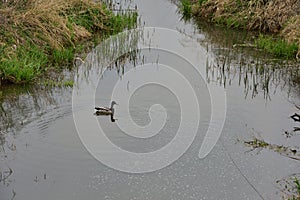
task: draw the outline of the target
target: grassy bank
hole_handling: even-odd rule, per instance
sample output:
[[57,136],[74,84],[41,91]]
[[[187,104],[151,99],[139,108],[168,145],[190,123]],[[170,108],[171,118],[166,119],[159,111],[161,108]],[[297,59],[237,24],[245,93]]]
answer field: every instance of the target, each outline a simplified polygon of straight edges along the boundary
[[280,0],[182,0],[182,10],[184,15],[189,15],[207,20],[215,23],[222,24],[229,27],[249,30],[258,31],[262,33],[274,34],[276,37],[260,35],[255,42],[259,48],[261,48],[279,57],[296,58],[294,57],[300,58],[300,4],[298,0],[288,0],[284,1]]
[[56,0],[12,0],[5,3],[0,3],[0,81],[3,83],[22,83],[31,82],[45,74],[50,70],[55,70],[62,66],[70,65],[73,61],[75,53],[78,52],[83,42],[95,38],[103,38],[110,34],[114,34],[127,28],[131,28],[136,25],[137,16],[134,11],[126,15],[117,15],[112,12],[103,4],[88,0],[66,0],[62,1]]

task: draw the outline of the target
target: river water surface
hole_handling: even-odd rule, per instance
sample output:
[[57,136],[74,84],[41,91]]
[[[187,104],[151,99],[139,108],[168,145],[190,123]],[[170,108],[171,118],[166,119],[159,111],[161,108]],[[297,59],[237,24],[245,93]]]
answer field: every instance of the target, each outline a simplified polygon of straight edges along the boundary
[[[270,148],[253,150],[243,142],[258,138],[272,144],[282,145],[298,150],[300,142],[299,133],[291,131],[297,124],[289,117],[299,110],[294,106],[300,104],[300,90],[295,81],[294,74],[298,74],[299,67],[291,61],[277,60],[256,49],[242,48],[238,44],[248,43],[251,39],[251,33],[230,30],[200,22],[182,20],[176,2],[165,0],[140,0],[128,3],[134,8],[136,4],[144,28],[124,34],[100,44],[87,56],[84,63],[73,71],[65,71],[66,77],[75,80],[74,87],[58,87],[50,88],[42,86],[18,87],[4,87],[1,94],[0,183],[0,199],[4,200],[103,199],[113,200],[142,199],[282,199],[283,192],[277,182],[294,174],[300,174],[300,161],[287,156],[299,157],[299,153],[294,155],[283,152],[279,153]],[[118,102],[113,119],[109,116],[97,116],[93,115],[95,105],[109,105],[112,99]],[[124,152],[132,152],[145,155],[142,160],[137,159],[131,162],[131,157],[111,149],[104,138],[108,139]],[[199,156],[199,150],[207,138],[214,145],[214,138],[217,145],[205,149],[208,155],[204,157]],[[165,146],[173,149],[150,157],[150,153],[159,149],[166,150]],[[100,135],[99,128],[107,135],[101,140],[95,140],[95,136]],[[183,130],[181,135],[176,137],[177,130]],[[173,142],[179,138],[180,142]]]

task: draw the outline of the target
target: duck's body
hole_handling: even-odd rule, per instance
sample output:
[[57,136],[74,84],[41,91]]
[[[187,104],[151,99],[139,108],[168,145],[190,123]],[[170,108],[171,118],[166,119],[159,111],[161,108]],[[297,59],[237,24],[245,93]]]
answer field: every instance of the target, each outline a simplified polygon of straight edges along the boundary
[[114,113],[114,109],[113,108],[103,107],[95,107],[96,111],[96,114],[99,115],[112,115]]
[[114,109],[113,107],[116,103],[116,105],[118,104],[114,101],[111,102],[111,106],[110,108],[106,107],[95,107],[96,111],[95,114],[98,115],[113,115],[114,113]]

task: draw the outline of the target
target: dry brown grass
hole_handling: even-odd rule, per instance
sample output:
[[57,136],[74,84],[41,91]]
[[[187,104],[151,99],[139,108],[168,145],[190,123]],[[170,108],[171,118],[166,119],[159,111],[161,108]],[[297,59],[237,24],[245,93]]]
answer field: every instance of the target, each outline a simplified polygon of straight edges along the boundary
[[243,18],[236,18],[236,20],[248,20],[247,28],[253,30],[259,30],[267,32],[278,32],[292,16],[295,16],[299,10],[300,6],[298,0],[284,0],[286,1],[278,0],[216,0],[209,0],[202,5],[203,6],[198,6],[194,9],[194,13],[207,17],[211,17],[213,21],[221,18],[225,18],[238,16]]
[[252,18],[250,15],[251,22],[248,27],[250,29],[254,29],[261,30],[267,32],[279,32],[291,17],[297,15],[297,11],[299,4],[298,5],[298,0],[284,0],[286,1],[279,0],[275,0],[267,1],[269,2],[264,5],[263,3],[258,4],[254,2],[258,2],[260,1],[255,1],[253,0],[249,2],[249,11],[251,16],[252,14]]
[[300,16],[298,15],[293,17],[292,17],[287,24],[283,29],[281,33],[281,34],[287,41],[291,43],[291,42],[295,42],[297,43],[299,47],[298,52],[296,56],[299,60],[300,58]]
[[[0,28],[6,33],[0,39],[2,45],[8,43],[7,38],[12,38],[6,36],[8,34],[13,36],[15,45],[18,46],[23,44],[29,40],[39,46],[43,46],[50,45],[53,49],[61,48],[66,44],[72,44],[77,41],[91,36],[91,33],[85,28],[74,23],[68,25],[67,21],[68,9],[80,8],[80,12],[85,12],[94,7],[99,9],[100,4],[93,3],[93,1],[87,0],[66,0],[62,1],[58,0],[29,0],[25,1],[19,0],[11,1],[7,5],[0,9],[0,14],[1,18],[0,23]],[[100,28],[104,28],[104,24],[97,24]],[[105,13],[102,13],[103,21],[106,17]],[[33,34],[29,38],[27,34]],[[22,9],[18,8],[22,4]]]
[[86,39],[93,38],[98,41],[104,36],[123,30],[127,24],[133,24],[135,18],[126,17],[114,14],[103,5],[90,0],[8,0],[5,4],[0,1],[0,83],[24,83],[33,81],[47,72],[50,68],[71,65],[75,54],[77,52],[76,48],[83,45],[79,41]]
[[208,18],[213,21],[224,23],[229,26],[244,28],[250,30],[255,30],[280,34],[287,42],[297,42],[299,49],[297,56],[300,57],[300,0],[227,0],[208,0],[200,6],[197,2],[193,1],[192,12],[195,15],[201,17]]

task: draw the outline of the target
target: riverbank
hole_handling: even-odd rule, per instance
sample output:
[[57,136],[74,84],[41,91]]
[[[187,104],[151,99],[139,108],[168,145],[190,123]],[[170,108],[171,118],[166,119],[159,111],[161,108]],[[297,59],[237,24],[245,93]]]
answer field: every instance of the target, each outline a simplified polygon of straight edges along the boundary
[[91,43],[96,44],[101,40],[107,36],[135,26],[137,18],[136,12],[132,12],[120,15],[114,13],[103,4],[88,0],[68,0],[64,1],[54,0],[50,1],[42,0],[12,0],[5,3],[0,3],[0,85],[4,83],[24,83],[33,82],[43,76],[47,76],[48,72],[58,71],[67,66],[72,66],[76,54],[82,52],[86,45]]
[[243,0],[182,0],[182,10],[184,15],[189,15],[216,23],[225,25],[229,27],[257,31],[263,33],[254,41],[254,45],[259,48],[261,48],[274,55],[279,57],[300,59],[300,2],[296,0],[289,0],[285,1],[277,0],[253,0],[249,1]]

